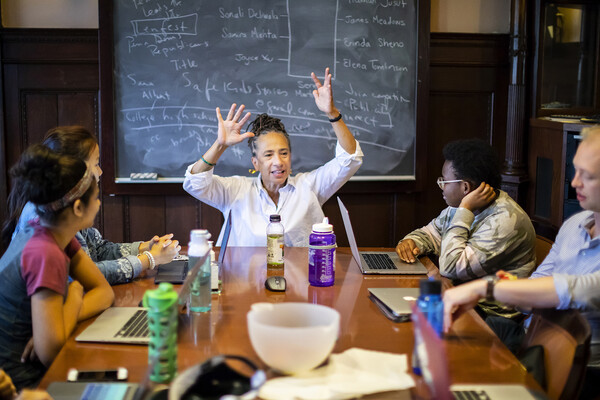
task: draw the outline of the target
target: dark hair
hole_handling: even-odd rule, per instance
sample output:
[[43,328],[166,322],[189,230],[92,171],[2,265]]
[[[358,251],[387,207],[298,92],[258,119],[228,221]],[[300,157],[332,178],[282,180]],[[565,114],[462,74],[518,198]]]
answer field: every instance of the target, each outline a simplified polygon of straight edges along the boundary
[[500,167],[495,151],[491,146],[482,140],[478,139],[468,139],[449,142],[443,149],[443,153],[445,160],[451,162],[457,179],[469,181],[476,189],[483,181],[497,190],[500,186],[501,182]]
[[[46,134],[43,143],[47,148],[57,153],[76,158],[83,161],[87,161],[95,147],[98,143],[96,137],[85,128],[81,126],[60,126],[50,129]],[[1,234],[3,248],[8,247],[15,229],[24,207],[29,200],[25,198],[25,194],[21,187],[22,186],[18,178],[13,177],[13,181],[11,190],[8,196],[8,216],[3,225]]]
[[84,127],[80,126],[59,126],[48,131],[43,142],[48,148],[58,153],[71,156],[85,161],[88,159],[98,143],[96,137]]
[[253,132],[255,136],[248,139],[248,145],[251,151],[252,156],[256,156],[256,141],[259,136],[271,132],[277,132],[281,134],[286,138],[290,152],[291,152],[291,144],[289,135],[286,131],[284,126],[280,119],[272,117],[265,113],[264,113],[257,116],[248,126],[247,131]]

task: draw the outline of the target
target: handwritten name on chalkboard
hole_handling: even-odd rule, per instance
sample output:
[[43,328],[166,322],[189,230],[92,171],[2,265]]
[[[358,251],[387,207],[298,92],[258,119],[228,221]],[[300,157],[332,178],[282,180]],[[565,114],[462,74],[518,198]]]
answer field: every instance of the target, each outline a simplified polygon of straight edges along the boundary
[[[182,178],[187,166],[197,160],[214,142],[217,132],[216,107],[227,110],[232,103],[243,104],[255,115],[265,112],[282,119],[291,137],[294,172],[309,171],[333,158],[336,139],[331,125],[314,104],[311,71],[322,78],[326,66],[333,74],[334,99],[349,127],[361,144],[365,155],[364,163],[357,175],[365,177],[412,177],[414,173],[414,146],[416,133],[417,49],[417,0],[256,0],[250,1],[114,0],[114,88],[116,155],[116,178],[125,178],[136,172],[155,172],[162,178]],[[250,151],[243,143],[226,150],[216,168],[216,173],[223,175],[249,175]]]

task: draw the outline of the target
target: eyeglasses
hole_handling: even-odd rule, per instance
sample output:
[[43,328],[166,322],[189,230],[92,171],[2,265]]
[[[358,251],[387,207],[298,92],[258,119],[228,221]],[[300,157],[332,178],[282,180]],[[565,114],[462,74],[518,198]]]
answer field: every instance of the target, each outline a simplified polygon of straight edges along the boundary
[[445,186],[445,184],[450,183],[462,182],[465,180],[444,180],[443,177],[438,177],[437,179],[437,183],[440,189],[443,190]]

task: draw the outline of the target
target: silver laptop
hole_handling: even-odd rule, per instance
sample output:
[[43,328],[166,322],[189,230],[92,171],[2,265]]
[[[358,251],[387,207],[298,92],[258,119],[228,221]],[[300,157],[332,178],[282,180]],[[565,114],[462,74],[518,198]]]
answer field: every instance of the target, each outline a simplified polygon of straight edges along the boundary
[[442,339],[437,335],[424,316],[413,302],[411,306],[413,313],[413,327],[415,335],[420,335],[423,344],[417,347],[418,354],[424,379],[431,393],[433,398],[441,400],[461,399],[488,400],[514,400],[543,399],[547,397],[537,393],[535,397],[523,384],[487,384],[483,383],[450,385],[449,365]]
[[[104,311],[101,315],[80,334],[76,337],[76,341],[85,342],[101,342],[116,343],[139,344],[149,344],[149,332],[147,320],[147,310],[143,307],[111,307]],[[192,281],[194,280],[206,258],[210,254],[205,254],[189,272],[180,290],[178,297],[178,302],[180,309],[186,304],[189,294]]]
[[410,320],[410,317],[412,312],[410,302],[416,300],[420,293],[420,288],[369,288],[370,296],[371,300],[377,305],[384,315],[395,322],[402,322]]
[[427,269],[419,260],[411,264],[402,262],[395,251],[389,252],[363,251],[359,251],[355,238],[350,220],[349,213],[339,197],[337,197],[349,244],[354,258],[363,274],[427,274]]

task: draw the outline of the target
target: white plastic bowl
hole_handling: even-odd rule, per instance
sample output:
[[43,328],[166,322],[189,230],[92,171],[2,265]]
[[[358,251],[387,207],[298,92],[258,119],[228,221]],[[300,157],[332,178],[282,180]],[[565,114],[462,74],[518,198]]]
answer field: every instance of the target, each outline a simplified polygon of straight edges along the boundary
[[295,374],[313,369],[327,359],[334,346],[339,334],[340,316],[337,311],[329,307],[308,303],[254,303],[247,315],[248,328],[251,344],[262,361],[273,369],[286,374]]

